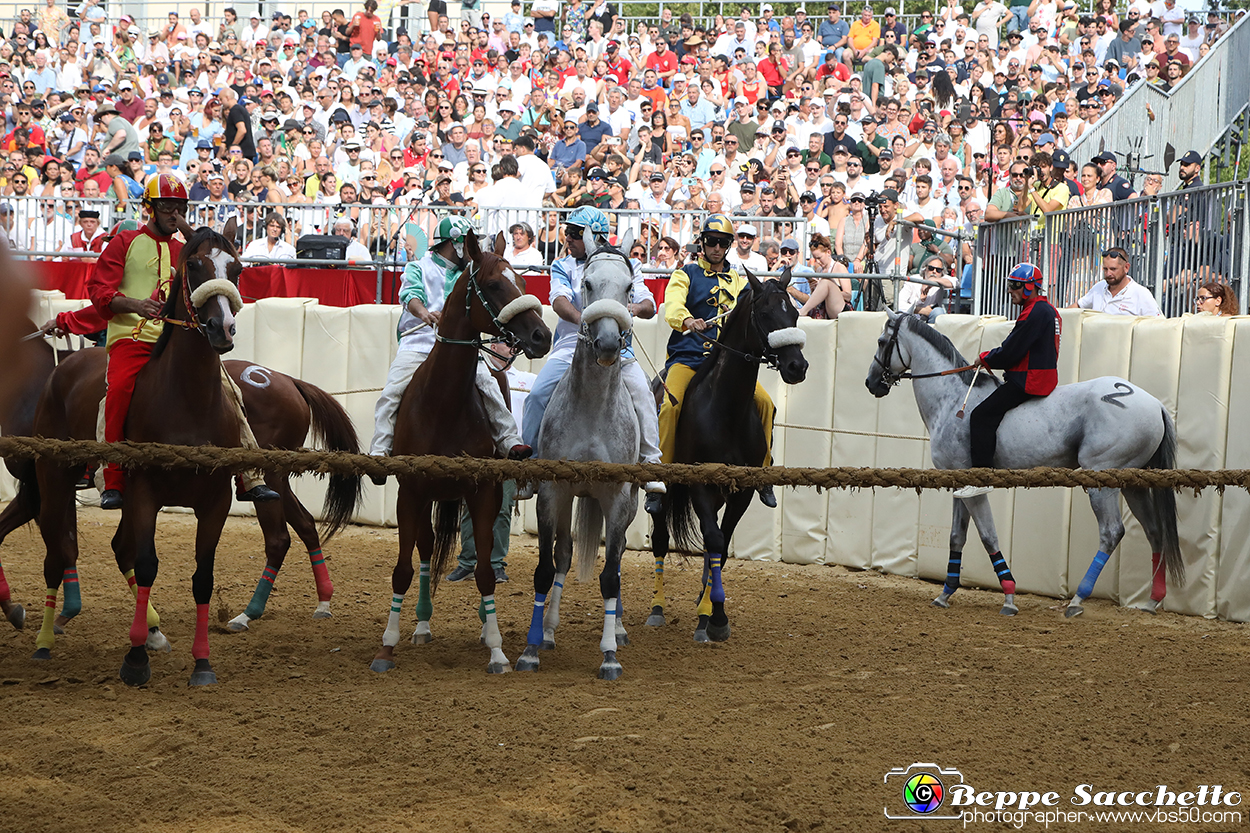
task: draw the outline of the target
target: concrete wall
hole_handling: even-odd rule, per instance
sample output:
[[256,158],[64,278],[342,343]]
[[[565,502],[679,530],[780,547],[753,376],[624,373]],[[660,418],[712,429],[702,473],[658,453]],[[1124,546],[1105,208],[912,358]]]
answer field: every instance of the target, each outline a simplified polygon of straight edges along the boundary
[[[1235,432],[1229,445],[1228,426],[1250,424],[1250,393],[1235,381],[1250,379],[1250,318],[1131,319],[1065,310],[1060,372],[1061,384],[1107,375],[1121,375],[1159,397],[1177,419],[1179,468],[1250,468],[1250,444]],[[776,400],[779,424],[774,439],[778,465],[921,467],[930,465],[927,439],[907,382],[877,401],[863,385],[885,314],[855,312],[832,322],[802,320],[811,368],[805,383],[788,389],[770,369],[760,379]],[[809,489],[779,489],[780,510],[771,513],[754,501],[731,547],[734,557],[814,564],[827,563],[939,580],[945,575],[952,498],[946,493],[891,489],[820,492]],[[340,396],[366,445],[372,430],[372,408],[394,353],[397,306],[325,307],[310,299],[269,299],[247,306],[240,316],[238,345],[230,357],[249,360],[308,380]],[[1179,528],[1189,578],[1183,588],[1170,588],[1164,607],[1175,612],[1237,620],[1250,620],[1250,494],[1233,488],[1225,493],[1178,494]],[[1002,548],[1022,591],[1054,596],[1070,595],[1097,549],[1097,529],[1085,495],[1066,489],[1038,489],[1019,500],[1012,490],[998,490],[991,498]],[[1150,553],[1141,528],[1124,509],[1129,533],[1098,581],[1094,595],[1134,606],[1149,598]],[[1012,327],[1006,319],[943,316],[938,326],[966,356],[997,346]],[[360,523],[394,524],[394,480],[382,489],[366,482]],[[971,535],[964,561],[965,584],[997,588],[997,582],[977,538]],[[658,319],[636,324],[644,369],[663,356],[667,332]],[[51,294],[38,296],[31,317],[42,322],[56,312],[82,304]],[[299,480],[298,494],[316,513],[323,489],[312,477]],[[649,523],[641,511],[630,532],[630,546],[647,547]],[[522,505],[522,525],[536,530],[532,501]],[[520,361],[517,366],[537,372],[542,363]],[[11,483],[0,483],[0,498],[11,496]]]

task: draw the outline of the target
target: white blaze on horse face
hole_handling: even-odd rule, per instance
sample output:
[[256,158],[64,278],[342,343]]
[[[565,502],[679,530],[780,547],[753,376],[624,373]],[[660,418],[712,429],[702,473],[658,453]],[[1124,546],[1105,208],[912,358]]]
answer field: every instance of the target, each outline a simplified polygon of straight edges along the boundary
[[229,301],[225,295],[215,295],[211,300],[217,304],[220,309],[223,332],[232,336],[235,328],[235,321],[234,316],[231,310]]
[[214,266],[214,272],[213,277],[218,279],[229,280],[228,266],[235,261],[234,256],[228,252],[214,248],[212,253],[206,256],[208,260],[212,262]]
[[509,266],[504,268],[503,273],[504,277],[506,278],[516,286],[519,287],[519,278],[516,272]]

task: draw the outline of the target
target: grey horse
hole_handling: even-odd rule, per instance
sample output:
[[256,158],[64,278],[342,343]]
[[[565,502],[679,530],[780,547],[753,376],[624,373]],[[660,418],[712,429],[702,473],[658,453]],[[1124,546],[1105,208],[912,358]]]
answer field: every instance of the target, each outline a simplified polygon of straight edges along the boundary
[[[1118,377],[1103,377],[1056,388],[1048,397],[1025,403],[1009,412],[1000,427],[995,465],[1009,470],[1043,466],[1096,470],[1128,467],[1173,468],[1176,443],[1174,422],[1160,401],[1144,390]],[[890,311],[866,380],[867,390],[880,399],[902,378],[911,377],[920,414],[930,435],[932,460],[937,469],[962,469],[971,465],[969,421],[956,416],[966,395],[969,411],[982,401],[999,383],[984,374],[973,383],[974,371],[942,376],[940,372],[968,365],[948,338],[915,316]],[[1175,494],[1169,489],[1123,489],[1124,499],[1144,530],[1153,552],[1151,601],[1146,609],[1153,613],[1166,594],[1165,570],[1172,582],[1183,582],[1184,566],[1178,539]],[[932,604],[945,608],[959,585],[960,564],[970,518],[974,521],[1006,595],[1002,614],[1015,615],[1014,582],[1000,550],[987,495],[954,499],[948,573],[942,592]],[[1123,537],[1125,529],[1119,507],[1119,488],[1088,489],[1090,502],[1099,526],[1099,549],[1064,614],[1068,617],[1080,615],[1103,567]]]
[[[630,301],[633,279],[628,240],[620,251],[584,230],[587,257],[583,280],[583,307],[580,330],[571,365],[552,394],[541,423],[537,456],[544,459],[633,463],[638,459],[640,428],[632,400],[622,380],[620,355],[633,324],[626,305]],[[534,574],[535,602],[526,648],[516,664],[517,671],[539,669],[538,649],[554,649],[554,633],[559,621],[559,603],[576,542],[579,580],[590,576],[597,558],[600,538],[606,521],[606,560],[599,582],[604,604],[604,622],[600,648],[604,657],[598,673],[600,679],[617,680],[624,671],[616,656],[617,646],[629,643],[620,619],[620,566],[628,527],[637,512],[637,485],[628,483],[560,482],[542,482],[537,491],[539,562]],[[573,498],[578,497],[576,532],[573,531]]]

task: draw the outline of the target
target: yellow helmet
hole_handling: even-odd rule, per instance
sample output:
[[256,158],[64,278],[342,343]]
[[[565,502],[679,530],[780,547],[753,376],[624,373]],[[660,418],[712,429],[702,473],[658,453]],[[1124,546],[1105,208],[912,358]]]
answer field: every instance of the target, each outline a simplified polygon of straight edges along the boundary
[[722,214],[710,214],[703,224],[702,233],[724,234],[733,237],[735,234],[735,230],[731,221],[728,217]]
[[178,177],[168,174],[160,174],[149,178],[145,186],[142,200],[145,205],[150,205],[152,201],[160,199],[177,199],[186,201],[189,197],[185,186]]

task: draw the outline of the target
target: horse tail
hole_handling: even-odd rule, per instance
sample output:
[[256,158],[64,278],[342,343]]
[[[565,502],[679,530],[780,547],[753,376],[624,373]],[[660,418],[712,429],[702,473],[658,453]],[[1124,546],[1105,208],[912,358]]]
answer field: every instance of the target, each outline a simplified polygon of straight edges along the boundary
[[670,484],[668,488],[669,524],[672,542],[671,550],[688,554],[697,554],[702,552],[702,532],[692,508],[690,486],[685,484]]
[[435,509],[434,528],[434,546],[431,558],[431,595],[437,588],[439,579],[446,571],[447,562],[452,554],[454,545],[459,541],[461,506],[461,500],[446,500],[437,502]]
[[[1178,586],[1184,581],[1185,567],[1180,548],[1177,524],[1177,513],[1175,492],[1169,488],[1149,489],[1151,505],[1161,532],[1163,543],[1162,555],[1170,582]],[[1154,454],[1145,465],[1145,468],[1174,469],[1177,443],[1174,422],[1166,408],[1161,406],[1161,411],[1164,424],[1164,435]]]
[[598,500],[588,497],[578,498],[574,537],[575,553],[577,560],[576,574],[579,582],[587,580],[593,575],[598,555],[604,520],[602,510]]
[[[342,406],[321,388],[298,379],[291,378],[310,410],[313,441],[325,449],[359,454],[359,439],[350,417]],[[361,498],[361,479],[358,475],[330,474],[323,510],[323,524],[320,533],[323,544],[327,542],[354,517]]]

